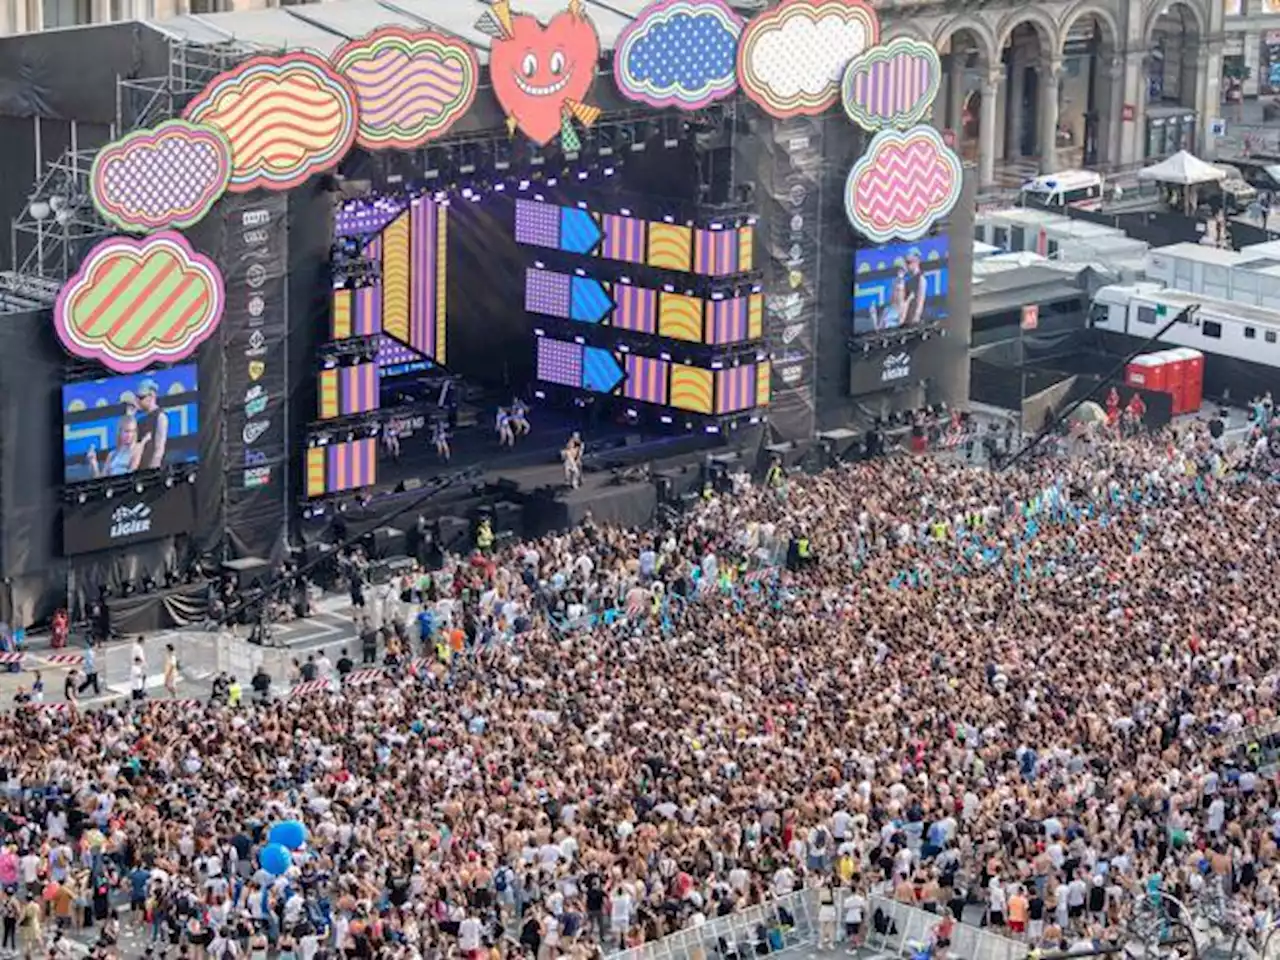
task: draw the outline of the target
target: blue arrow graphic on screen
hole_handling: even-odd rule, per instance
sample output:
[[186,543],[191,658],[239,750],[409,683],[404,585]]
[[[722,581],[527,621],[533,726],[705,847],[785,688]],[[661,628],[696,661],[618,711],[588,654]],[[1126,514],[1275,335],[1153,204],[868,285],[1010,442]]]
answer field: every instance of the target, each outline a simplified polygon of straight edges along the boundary
[[585,255],[593,252],[603,239],[603,233],[598,223],[589,211],[578,208],[562,207],[560,222],[560,249],[566,252]]
[[616,307],[608,291],[600,281],[593,278],[572,277],[570,304],[570,319],[587,323],[598,324],[608,317]]
[[586,347],[584,351],[582,370],[582,385],[585,390],[602,393],[611,393],[625,378],[625,374],[615,355],[611,351],[597,347]]

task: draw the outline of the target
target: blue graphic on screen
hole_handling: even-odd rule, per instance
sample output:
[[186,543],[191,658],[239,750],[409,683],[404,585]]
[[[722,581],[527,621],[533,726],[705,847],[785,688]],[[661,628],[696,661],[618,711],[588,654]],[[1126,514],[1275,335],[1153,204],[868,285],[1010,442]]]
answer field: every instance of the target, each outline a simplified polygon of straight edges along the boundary
[[71,483],[118,476],[180,464],[193,463],[199,460],[198,369],[193,363],[162,370],[63,385],[62,394],[64,438],[64,482]]
[[919,328],[935,326],[946,320],[949,277],[949,238],[944,235],[909,243],[890,244],[858,250],[855,255],[852,305],[854,335],[864,335],[904,328]]

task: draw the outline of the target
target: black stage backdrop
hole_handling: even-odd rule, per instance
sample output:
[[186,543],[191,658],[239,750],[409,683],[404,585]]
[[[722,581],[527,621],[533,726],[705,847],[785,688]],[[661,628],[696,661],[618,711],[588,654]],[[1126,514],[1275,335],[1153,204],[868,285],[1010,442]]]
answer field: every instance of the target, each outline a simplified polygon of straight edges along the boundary
[[524,313],[525,270],[538,260],[549,269],[570,271],[577,266],[606,281],[624,273],[639,281],[645,268],[516,244],[514,236],[514,208],[516,196],[531,199],[540,194],[548,203],[587,203],[591,209],[614,213],[625,207],[638,217],[655,217],[666,214],[693,219],[697,194],[696,164],[691,143],[665,149],[660,140],[649,142],[645,151],[619,158],[616,176],[603,179],[598,172],[590,183],[567,182],[563,177],[554,189],[535,182],[524,194],[492,193],[475,203],[455,198],[449,208],[447,321],[449,370],[478,383],[523,391],[534,379],[533,329],[540,325],[538,317]]
[[11,582],[8,594],[13,609],[4,612],[9,623],[29,624],[49,614],[66,600],[66,564],[61,560],[60,495],[62,480],[62,430],[60,406],[64,361],[54,337],[50,310],[6,315],[0,319],[0,382],[6,385],[0,400],[0,525],[0,567]]
[[287,337],[288,197],[282,193],[255,191],[249,194],[228,194],[217,207],[223,229],[222,265],[227,289],[227,303],[222,323],[226,387],[222,407],[226,431],[224,470],[226,497],[226,526],[229,551],[238,556],[273,557],[283,545],[287,531]]

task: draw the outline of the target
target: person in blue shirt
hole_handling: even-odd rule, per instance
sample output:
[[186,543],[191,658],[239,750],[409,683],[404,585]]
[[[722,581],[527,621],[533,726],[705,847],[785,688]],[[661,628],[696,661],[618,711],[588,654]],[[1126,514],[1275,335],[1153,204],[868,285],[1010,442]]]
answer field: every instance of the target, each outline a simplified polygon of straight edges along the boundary
[[136,867],[129,875],[130,891],[130,912],[135,919],[139,918],[145,911],[148,885],[151,877],[151,871],[146,867],[141,865]]
[[95,645],[91,639],[86,646],[83,654],[84,658],[82,667],[84,678],[76,691],[81,695],[91,686],[95,696],[101,694],[98,669],[96,662],[96,654]]

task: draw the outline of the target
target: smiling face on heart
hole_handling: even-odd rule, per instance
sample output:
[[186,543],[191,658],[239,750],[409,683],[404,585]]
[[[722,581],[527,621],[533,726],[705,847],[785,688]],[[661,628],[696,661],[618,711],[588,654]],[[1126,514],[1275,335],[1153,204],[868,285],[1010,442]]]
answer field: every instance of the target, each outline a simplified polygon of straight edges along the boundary
[[593,82],[600,51],[599,39],[589,18],[575,16],[567,10],[558,14],[544,27],[531,15],[522,14],[511,17],[511,37],[494,41],[491,48],[490,73],[495,95],[507,115],[514,118],[520,131],[540,145],[546,144],[560,132],[563,107],[567,100],[582,102]]

